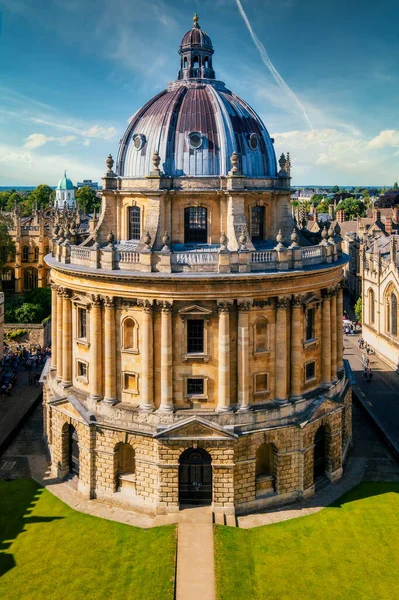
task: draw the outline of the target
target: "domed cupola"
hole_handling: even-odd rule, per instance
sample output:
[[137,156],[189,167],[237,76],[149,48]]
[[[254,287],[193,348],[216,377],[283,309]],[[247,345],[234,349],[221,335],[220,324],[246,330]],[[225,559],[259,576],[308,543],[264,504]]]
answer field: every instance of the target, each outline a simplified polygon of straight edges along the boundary
[[192,29],[186,33],[182,39],[179,51],[181,58],[181,68],[178,74],[178,80],[200,78],[215,79],[215,73],[212,67],[212,56],[214,52],[212,42],[209,36],[200,28],[198,15],[196,13],[193,20],[194,22]]

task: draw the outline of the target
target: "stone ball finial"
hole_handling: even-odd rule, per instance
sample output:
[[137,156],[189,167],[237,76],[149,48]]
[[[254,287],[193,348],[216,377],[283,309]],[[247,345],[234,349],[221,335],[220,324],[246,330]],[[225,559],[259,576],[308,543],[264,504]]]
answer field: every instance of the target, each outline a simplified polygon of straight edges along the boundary
[[295,247],[298,246],[298,235],[296,229],[294,228],[292,233],[291,236],[291,247]]
[[109,154],[106,160],[107,171],[108,173],[112,173],[113,171],[114,162],[113,158],[111,154]]
[[278,244],[281,244],[283,241],[283,237],[281,229],[280,228],[276,237],[276,242],[277,240]]
[[222,232],[220,237],[220,241],[221,249],[224,250],[226,249],[227,245],[227,240],[228,242],[225,232]]
[[170,237],[168,232],[166,230],[163,236],[162,235],[162,240],[163,246],[162,251],[168,251],[171,249],[169,248],[170,242]]
[[327,228],[325,225],[323,229],[322,228],[321,236],[323,240],[326,240],[328,236],[328,233]]
[[107,241],[111,247],[114,243],[115,239],[115,237],[113,233],[111,229],[107,236]]
[[230,159],[232,167],[230,174],[233,175],[239,174],[239,156],[237,152],[235,151],[234,151],[231,156]]
[[240,249],[242,250],[246,249],[247,236],[246,235],[244,231],[242,231],[238,239],[240,245]]
[[335,231],[336,236],[340,236],[341,230],[341,228],[338,222],[337,222],[334,229]]
[[334,231],[332,226],[330,223],[330,226],[328,230],[329,241],[334,241],[333,237],[334,235]]

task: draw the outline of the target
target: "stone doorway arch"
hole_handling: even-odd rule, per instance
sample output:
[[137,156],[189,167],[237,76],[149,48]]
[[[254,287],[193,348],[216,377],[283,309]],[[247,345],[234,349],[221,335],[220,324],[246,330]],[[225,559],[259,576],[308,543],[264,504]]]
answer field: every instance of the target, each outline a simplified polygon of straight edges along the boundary
[[210,454],[202,448],[189,448],[182,453],[179,459],[179,505],[199,505],[203,506],[212,504],[212,460]]

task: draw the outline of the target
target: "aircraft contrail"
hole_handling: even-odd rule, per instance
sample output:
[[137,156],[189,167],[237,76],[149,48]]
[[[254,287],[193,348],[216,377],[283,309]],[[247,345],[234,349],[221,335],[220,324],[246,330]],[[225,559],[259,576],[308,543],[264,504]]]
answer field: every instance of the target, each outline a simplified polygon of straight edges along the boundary
[[301,110],[305,119],[312,130],[313,130],[313,126],[302,103],[277,71],[269,57],[267,52],[264,46],[257,37],[244,10],[240,0],[236,0],[237,5],[241,15],[256,46],[259,51],[262,60],[265,65],[270,71],[278,86],[286,92],[289,96],[293,98]]

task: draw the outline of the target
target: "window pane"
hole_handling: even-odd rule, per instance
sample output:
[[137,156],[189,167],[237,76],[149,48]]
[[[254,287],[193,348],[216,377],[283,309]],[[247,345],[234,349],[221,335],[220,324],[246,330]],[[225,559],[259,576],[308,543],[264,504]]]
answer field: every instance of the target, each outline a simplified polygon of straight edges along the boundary
[[135,206],[129,208],[129,239],[134,240],[140,240],[141,234],[140,211],[140,207]]
[[314,328],[315,314],[314,309],[308,309],[306,312],[306,340],[314,339],[315,337]]
[[185,209],[185,235],[184,239],[185,243],[207,243],[207,209],[202,207],[190,207]]
[[203,395],[204,393],[204,379],[200,378],[191,379],[191,378],[187,380],[187,394],[190,395]]
[[187,353],[204,353],[204,320],[187,320]]
[[264,238],[264,207],[260,206],[256,206],[252,208],[251,231],[252,241],[262,241]]
[[312,363],[308,363],[306,366],[306,380],[311,379],[315,377],[315,364],[313,361]]
[[85,309],[80,308],[78,309],[79,327],[79,337],[82,338],[86,338],[87,336],[87,314]]
[[256,384],[256,392],[260,392],[267,391],[268,387],[267,380],[267,375],[266,373],[256,374],[255,386]]

